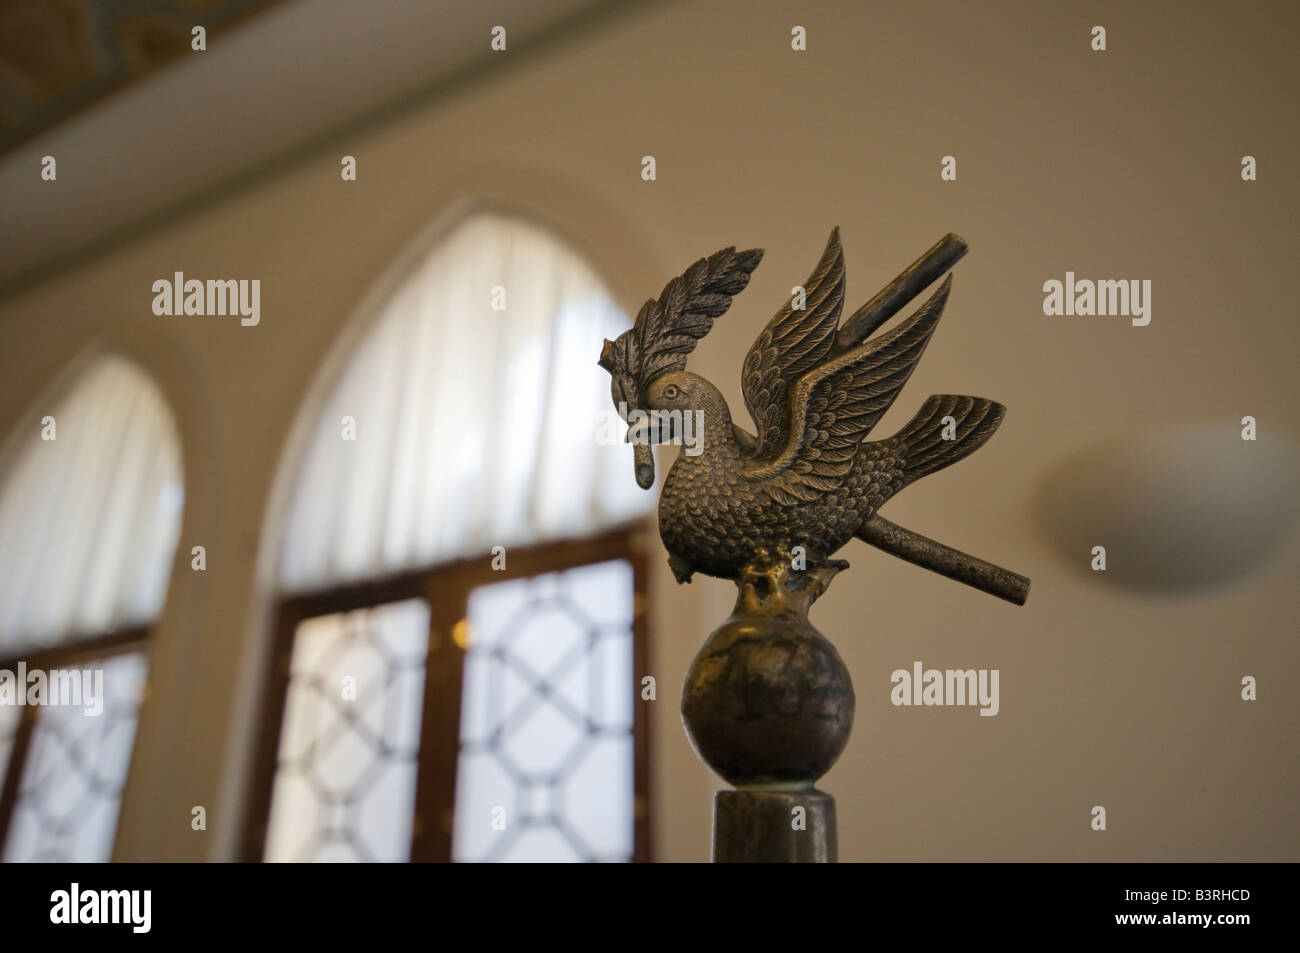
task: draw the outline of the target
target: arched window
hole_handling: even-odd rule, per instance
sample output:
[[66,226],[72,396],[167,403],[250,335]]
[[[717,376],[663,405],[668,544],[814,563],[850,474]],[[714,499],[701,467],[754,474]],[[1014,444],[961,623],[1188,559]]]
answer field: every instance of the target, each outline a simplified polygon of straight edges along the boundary
[[181,456],[174,420],[158,388],[138,366],[124,357],[105,353],[84,366],[70,388],[44,401],[11,439],[0,474],[0,780],[0,834],[4,860],[108,861],[146,674],[145,638],[164,601],[179,531],[183,500]]
[[497,211],[479,211],[428,247],[366,322],[317,415],[291,491],[279,564],[281,600],[265,746],[257,768],[246,854],[251,859],[628,859],[645,854],[643,732],[634,676],[645,644],[637,594],[642,578],[628,525],[652,502],[630,479],[627,448],[601,445],[597,420],[609,407],[609,378],[595,365],[600,343],[631,324],[591,266],[568,244],[532,220]]

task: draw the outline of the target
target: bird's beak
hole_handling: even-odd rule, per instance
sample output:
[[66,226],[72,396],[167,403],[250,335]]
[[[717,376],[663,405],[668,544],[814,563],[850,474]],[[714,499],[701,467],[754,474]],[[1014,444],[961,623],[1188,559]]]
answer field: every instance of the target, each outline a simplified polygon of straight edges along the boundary
[[637,419],[628,427],[624,442],[635,445],[644,445],[648,446],[651,442],[652,431],[651,420],[648,415],[643,415]]
[[649,445],[674,441],[678,435],[677,421],[672,414],[654,415],[661,419],[655,420],[650,414],[645,414],[634,421],[629,427],[624,442],[636,445]]
[[642,414],[629,426],[624,441],[633,445],[635,453],[635,474],[638,485],[643,489],[651,489],[655,481],[655,468],[651,444],[666,439],[671,439],[672,429],[671,423],[659,422],[659,426],[654,426],[654,419],[648,414]]
[[635,475],[638,486],[644,490],[650,490],[655,484],[655,466],[652,449],[647,445],[639,444],[634,447],[635,461]]

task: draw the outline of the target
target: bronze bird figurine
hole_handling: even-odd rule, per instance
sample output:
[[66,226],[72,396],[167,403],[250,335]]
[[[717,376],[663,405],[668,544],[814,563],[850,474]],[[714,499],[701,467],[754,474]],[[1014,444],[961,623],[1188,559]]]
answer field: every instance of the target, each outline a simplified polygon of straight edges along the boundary
[[[840,328],[846,274],[837,227],[803,291],[778,310],[748,351],[742,369],[742,395],[757,428],[753,435],[736,424],[721,392],[710,381],[685,369],[687,355],[746,285],[764,252],[728,248],[695,263],[642,308],[632,328],[604,346],[599,364],[612,374],[611,397],[630,424],[626,440],[637,445],[637,480],[645,489],[654,484],[653,462],[648,443],[676,440],[693,420],[702,422],[698,452],[680,452],[665,480],[659,506],[659,527],[676,580],[687,583],[695,572],[734,580],[762,554],[803,554],[809,569],[839,563],[830,557],[856,535],[881,546],[880,532],[867,532],[879,507],[911,482],[961,460],[985,443],[1002,421],[1006,408],[990,399],[934,394],[898,433],[881,441],[866,439],[913,372],[940,319],[952,285],[950,275],[920,309],[887,334],[863,335],[863,309]],[[946,547],[886,523],[890,528],[943,551]],[[994,590],[956,571],[930,566],[963,581]],[[980,567],[1006,572],[958,553]],[[898,549],[897,554],[924,564],[923,560]],[[894,311],[873,318],[876,328]]]

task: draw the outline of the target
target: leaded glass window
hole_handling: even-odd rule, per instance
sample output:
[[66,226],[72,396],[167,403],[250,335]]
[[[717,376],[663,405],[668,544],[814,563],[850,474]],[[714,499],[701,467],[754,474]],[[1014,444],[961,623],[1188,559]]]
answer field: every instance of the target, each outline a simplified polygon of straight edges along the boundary
[[35,721],[4,849],[4,861],[63,862],[98,862],[109,858],[137,724],[138,708],[148,668],[142,652],[128,652],[79,665],[77,671],[86,675],[102,671],[103,697],[95,700],[96,712],[83,706],[46,705]]
[[300,623],[295,634],[266,853],[267,860],[306,861],[405,861],[409,856],[429,616],[428,607],[421,599],[307,619]]
[[470,595],[456,805],[455,860],[629,860],[633,853],[633,572],[629,562],[618,560],[479,587]]
[[[403,260],[403,271],[358,319],[366,324],[321,387],[294,467],[277,564],[281,594],[262,748],[258,751],[244,855],[250,859],[403,859],[402,831],[412,860],[624,860],[646,857],[644,729],[636,699],[635,660],[645,638],[634,618],[638,575],[629,529],[654,503],[628,479],[625,446],[604,446],[598,437],[601,416],[610,413],[608,379],[595,364],[591,342],[615,337],[632,323],[597,273],[573,246],[533,219],[497,209],[477,210]],[[398,702],[376,687],[371,697],[343,703],[335,683],[352,667],[396,693],[394,664],[409,675]],[[420,655],[415,610],[407,610],[401,653],[386,653],[383,614],[415,602],[424,606],[424,654]],[[383,838],[365,825],[371,797],[389,807]],[[505,828],[493,827],[493,807],[503,807]],[[496,551],[505,551],[505,567],[490,569]]]
[[[184,498],[180,446],[173,415],[155,384],[134,361],[112,352],[95,355],[38,401],[8,444],[0,472],[0,856],[7,861],[109,861],[147,677],[146,637],[165,599],[180,529]],[[102,680],[98,700],[86,705],[53,692],[36,705],[18,705],[18,694],[29,700],[40,679],[69,688],[86,674]]]

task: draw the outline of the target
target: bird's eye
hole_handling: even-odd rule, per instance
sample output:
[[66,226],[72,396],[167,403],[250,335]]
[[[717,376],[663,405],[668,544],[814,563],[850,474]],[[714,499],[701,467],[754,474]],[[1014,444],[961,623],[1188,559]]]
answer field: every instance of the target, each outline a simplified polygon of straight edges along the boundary
[[679,395],[679,388],[675,385],[670,384],[666,386],[663,392],[664,398],[670,400],[676,399]]

